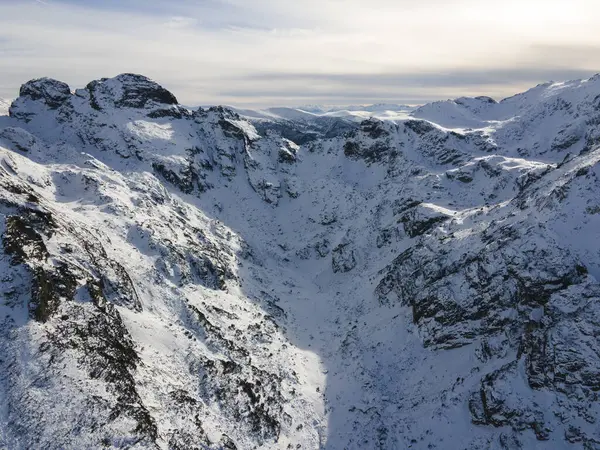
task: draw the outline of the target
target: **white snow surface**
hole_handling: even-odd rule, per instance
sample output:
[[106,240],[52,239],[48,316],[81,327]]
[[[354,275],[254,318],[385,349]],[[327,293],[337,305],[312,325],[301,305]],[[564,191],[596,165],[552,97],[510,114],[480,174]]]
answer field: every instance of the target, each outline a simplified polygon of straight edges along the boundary
[[9,109],[11,101],[4,99],[0,98],[0,116],[7,116],[8,114]]

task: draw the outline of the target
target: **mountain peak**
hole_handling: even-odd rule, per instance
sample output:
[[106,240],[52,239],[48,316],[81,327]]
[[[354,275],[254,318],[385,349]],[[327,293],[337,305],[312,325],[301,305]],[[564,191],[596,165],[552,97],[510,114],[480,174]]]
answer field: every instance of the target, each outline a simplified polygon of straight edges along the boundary
[[[145,76],[129,73],[125,73],[112,78],[104,78],[90,82],[85,88],[92,104],[97,109],[112,105],[119,107],[140,108],[145,108],[151,103],[167,105],[174,105],[178,104],[177,98],[169,91],[154,81]],[[86,96],[85,92],[78,91],[77,93]]]
[[[151,79],[142,75],[125,73],[112,78],[103,78],[89,82],[83,89],[77,89],[73,94],[68,84],[61,81],[46,77],[29,81],[21,86],[19,98],[13,103],[10,113],[12,117],[29,120],[39,112],[46,109],[68,111],[72,110],[75,104],[98,111],[109,111],[113,108],[128,108],[139,109],[172,107],[178,104],[177,98],[169,91]],[[76,99],[83,99],[83,106],[81,101]],[[181,115],[176,112],[171,114]]]
[[40,78],[31,80],[21,86],[19,93],[20,97],[25,97],[35,101],[42,100],[42,102],[52,109],[56,109],[69,99],[71,92],[69,87],[66,83],[47,77]]

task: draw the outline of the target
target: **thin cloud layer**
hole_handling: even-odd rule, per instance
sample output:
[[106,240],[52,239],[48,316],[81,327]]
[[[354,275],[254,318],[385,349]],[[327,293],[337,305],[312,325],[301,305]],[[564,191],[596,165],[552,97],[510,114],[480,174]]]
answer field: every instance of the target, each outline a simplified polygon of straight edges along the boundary
[[174,92],[186,104],[291,105],[304,102],[334,104],[380,101],[419,103],[433,99],[486,94],[501,98],[548,79],[582,78],[600,71],[600,34],[594,21],[600,11],[600,4],[594,0],[507,0],[500,2],[465,0],[377,0],[370,2],[355,0],[300,0],[293,2],[275,2],[268,0],[216,0],[171,2],[163,0],[96,1],[88,0],[0,0],[0,97],[15,97],[20,84],[33,77],[52,76],[77,87],[97,78],[133,71],[150,76]]

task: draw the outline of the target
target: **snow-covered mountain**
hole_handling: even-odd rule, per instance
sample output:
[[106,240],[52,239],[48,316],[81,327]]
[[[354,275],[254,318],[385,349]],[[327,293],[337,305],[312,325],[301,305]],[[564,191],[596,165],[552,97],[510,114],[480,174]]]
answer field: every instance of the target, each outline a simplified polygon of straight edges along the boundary
[[360,121],[366,118],[374,117],[376,118],[387,119],[391,116],[399,116],[404,117],[410,112],[417,108],[416,107],[407,105],[391,104],[374,104],[372,105],[327,106],[319,105],[308,105],[295,108],[285,107],[275,107],[264,109],[244,109],[233,107],[228,107],[245,118],[268,119],[268,120],[279,119],[286,119],[290,120],[314,118],[315,116],[320,117],[344,117],[356,121]]
[[341,136],[350,131],[357,129],[362,121],[373,118],[384,120],[399,121],[409,119],[411,113],[415,108],[403,105],[383,104],[376,105],[337,107],[328,107],[315,105],[296,108],[280,107],[257,110],[228,107],[233,111],[237,113],[241,118],[252,123],[261,134],[273,131],[300,144],[305,144],[313,140]]
[[244,120],[248,121],[255,126],[260,135],[264,135],[271,131],[300,145],[307,144],[311,141],[342,136],[346,133],[358,129],[362,121],[373,118],[384,120],[400,121],[410,119],[410,114],[415,108],[403,105],[381,104],[376,105],[337,107],[330,107],[311,105],[297,108],[281,107],[254,110],[231,107],[227,108],[236,113]]
[[360,121],[370,118],[376,118],[384,120],[401,120],[406,119],[408,114],[416,108],[408,105],[380,103],[369,105],[356,105],[332,107],[324,108],[321,115],[333,117],[344,117],[351,120]]
[[2,251],[0,358],[0,448],[325,449],[539,449],[600,448],[600,93],[600,76],[577,82],[546,84],[500,102],[481,97],[434,103],[417,108],[401,120],[347,120],[310,112],[270,111],[264,117],[220,107],[192,110],[179,105],[174,95],[144,76],[128,74],[92,82],[73,93],[66,84],[46,78],[24,84],[7,117],[0,117],[0,179]]

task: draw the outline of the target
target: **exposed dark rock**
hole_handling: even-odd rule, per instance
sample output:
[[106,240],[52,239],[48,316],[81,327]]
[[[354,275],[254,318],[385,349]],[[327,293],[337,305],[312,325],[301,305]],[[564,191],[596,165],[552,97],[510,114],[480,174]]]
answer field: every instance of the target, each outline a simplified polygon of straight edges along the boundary
[[350,243],[344,242],[335,247],[332,252],[332,268],[334,273],[344,272],[348,272],[355,268],[357,264],[355,252]]
[[344,154],[348,157],[352,158],[353,157],[358,157],[360,154],[360,147],[358,143],[353,141],[347,141],[344,145]]
[[368,145],[362,144],[355,141],[347,141],[344,145],[344,153],[348,158],[355,159],[362,159],[368,164],[389,162],[398,156],[399,152],[393,145],[384,140],[378,140]]
[[229,120],[225,119],[221,119],[218,123],[223,130],[226,136],[244,141],[247,139],[246,135],[242,129],[238,126],[233,123]]
[[221,444],[224,450],[236,450],[238,449],[234,441],[226,435],[223,435],[221,439]]
[[325,239],[326,240],[318,241],[315,245],[315,249],[318,255],[318,256],[322,258],[327,256],[329,254],[330,250],[330,244],[329,240]]
[[189,194],[193,193],[198,188],[201,193],[204,189],[200,183],[199,177],[192,167],[185,167],[184,171],[178,172],[168,168],[162,163],[156,162],[152,164],[153,169],[166,181],[180,189],[184,193]]
[[175,106],[170,108],[159,108],[152,111],[147,114],[147,117],[152,118],[166,118],[181,119],[186,116],[191,117],[191,113],[179,106]]
[[107,418],[109,422],[127,417],[133,420],[136,426],[130,432],[138,436],[138,440],[149,445],[155,442],[157,437],[157,427],[154,420],[142,402],[137,391],[134,375],[139,359],[134,348],[133,342],[115,307],[105,301],[95,301],[93,306],[73,304],[68,310],[71,320],[67,323],[56,323],[56,328],[49,336],[53,346],[48,351],[52,352],[57,362],[61,360],[61,353],[67,349],[76,350],[81,364],[88,369],[90,378],[104,380],[116,398],[116,402]]
[[60,81],[49,78],[42,78],[29,81],[21,86],[19,94],[22,97],[27,97],[35,101],[40,100],[51,109],[56,109],[65,103],[71,96],[71,92],[69,87],[67,84]]
[[404,126],[410,130],[418,135],[423,135],[430,132],[434,131],[435,129],[434,125],[426,121],[422,120],[408,120],[403,122]]
[[478,96],[474,98],[482,102],[490,104],[497,104],[497,101],[490,97],[486,96]]
[[278,161],[282,163],[285,163],[290,164],[295,162],[296,160],[296,154],[291,150],[287,148],[280,148],[278,154]]
[[13,264],[20,264],[32,259],[39,261],[44,261],[49,255],[46,246],[42,237],[35,229],[32,224],[26,217],[16,216],[10,216],[6,218],[6,231],[2,237],[3,241],[4,251],[12,257]]
[[420,200],[409,198],[404,199],[399,199],[395,200],[392,206],[392,211],[395,216],[399,216],[403,213],[407,211],[416,207],[422,203]]
[[373,139],[377,139],[383,136],[389,135],[389,132],[386,130],[384,121],[372,118],[361,122],[360,126],[360,130],[371,138]]
[[376,239],[376,244],[377,248],[381,248],[385,246],[389,245],[394,241],[399,238],[399,230],[395,227],[381,229]]
[[414,206],[404,212],[398,220],[399,222],[403,224],[406,234],[410,237],[416,237],[424,234],[428,232],[438,225],[446,221],[449,217],[445,214],[430,209],[417,206]]
[[47,270],[39,266],[33,270],[33,281],[31,293],[31,301],[30,308],[33,309],[33,315],[35,319],[40,322],[46,322],[56,313],[62,300],[73,300],[77,285],[77,279],[65,263],[51,270]]
[[[213,361],[198,359],[192,365],[191,370],[198,373],[203,397],[206,402],[216,402],[223,409],[224,413],[240,423],[240,426],[248,427],[254,435],[258,437],[258,442],[262,443],[268,440],[277,440],[281,431],[281,424],[284,400],[281,394],[281,379],[276,375],[264,371],[252,366],[242,366],[232,361]],[[217,380],[217,383],[208,383],[208,379]],[[231,442],[227,438],[224,442]]]
[[178,102],[174,95],[155,82],[144,76],[135,74],[121,74],[114,78],[97,80],[92,82],[86,86],[87,91],[93,92],[97,103],[99,97],[104,96],[108,97],[117,107],[142,108],[146,107],[150,101],[159,104],[176,105]]

